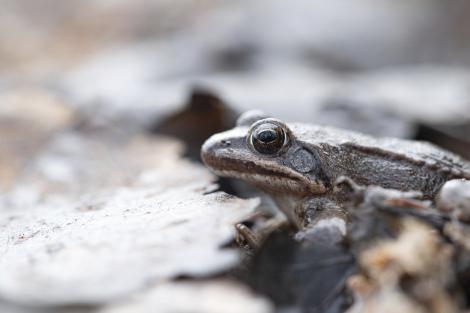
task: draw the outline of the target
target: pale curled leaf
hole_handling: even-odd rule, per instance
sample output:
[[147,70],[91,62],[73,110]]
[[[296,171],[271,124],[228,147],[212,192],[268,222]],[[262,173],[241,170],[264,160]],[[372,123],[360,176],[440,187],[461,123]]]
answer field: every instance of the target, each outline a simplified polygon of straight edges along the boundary
[[0,297],[14,302],[35,304],[56,305],[75,303],[100,303],[120,297],[143,287],[150,282],[182,275],[204,276],[226,270],[238,261],[237,251],[219,248],[233,238],[233,224],[241,219],[258,205],[258,199],[243,200],[220,193],[201,195],[200,186],[189,184],[160,191],[156,188],[144,187],[122,188],[101,197],[98,204],[90,204],[79,208],[66,201],[39,204],[26,210],[1,210],[0,249],[2,255],[0,262]]

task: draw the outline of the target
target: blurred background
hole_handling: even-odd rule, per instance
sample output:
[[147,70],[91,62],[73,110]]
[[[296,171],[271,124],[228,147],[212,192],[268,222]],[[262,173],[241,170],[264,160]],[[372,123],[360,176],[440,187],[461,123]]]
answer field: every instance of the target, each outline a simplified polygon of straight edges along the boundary
[[[164,118],[184,108],[196,90],[196,100],[204,105],[214,96],[238,112],[253,108],[261,109],[282,119],[328,124],[383,135],[439,140],[438,136],[450,136],[465,141],[467,136],[449,126],[466,124],[470,115],[470,18],[470,4],[464,0],[443,1],[429,0],[276,1],[260,0],[255,1],[167,0],[88,0],[80,1],[28,0],[2,1],[0,16],[0,86],[1,112],[22,108],[21,114],[32,118],[33,112],[44,111],[53,103],[79,111],[97,124],[119,121],[120,127],[157,127]],[[163,127],[166,132],[174,124]]]

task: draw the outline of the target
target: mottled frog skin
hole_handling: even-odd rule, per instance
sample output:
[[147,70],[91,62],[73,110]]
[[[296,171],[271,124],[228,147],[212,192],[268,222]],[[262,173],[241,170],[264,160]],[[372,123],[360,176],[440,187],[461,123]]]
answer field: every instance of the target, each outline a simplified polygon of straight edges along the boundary
[[279,120],[265,117],[260,112],[248,112],[241,116],[234,129],[214,135],[206,141],[201,150],[201,156],[206,165],[215,173],[222,176],[242,179],[255,185],[270,194],[291,222],[300,230],[310,226],[315,218],[315,212],[341,210],[345,200],[345,193],[339,188],[335,188],[335,181],[342,176],[346,176],[359,185],[367,186],[372,185],[405,191],[420,191],[425,199],[433,199],[443,184],[450,179],[461,178],[470,179],[470,164],[456,155],[435,146],[429,143],[391,138],[375,138],[352,131],[300,123],[285,123]]

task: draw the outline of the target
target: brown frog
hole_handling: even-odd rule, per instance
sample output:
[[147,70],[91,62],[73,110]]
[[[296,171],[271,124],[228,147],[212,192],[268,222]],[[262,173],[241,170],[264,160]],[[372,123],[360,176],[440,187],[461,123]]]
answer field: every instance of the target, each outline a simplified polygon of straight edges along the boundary
[[268,193],[274,200],[290,221],[299,231],[307,232],[325,221],[324,217],[330,215],[329,223],[335,224],[342,235],[346,232],[347,214],[343,209],[347,193],[341,188],[337,188],[335,182],[341,177],[346,177],[357,185],[368,186],[372,185],[404,191],[419,191],[424,199],[432,200],[445,182],[457,178],[470,179],[470,164],[456,155],[428,143],[390,138],[376,138],[355,132],[333,128],[299,123],[285,123],[277,119],[269,118],[258,112],[247,112],[240,117],[234,129],[214,135],[207,140],[201,149],[201,156],[206,165],[217,175],[241,179],[251,183]]

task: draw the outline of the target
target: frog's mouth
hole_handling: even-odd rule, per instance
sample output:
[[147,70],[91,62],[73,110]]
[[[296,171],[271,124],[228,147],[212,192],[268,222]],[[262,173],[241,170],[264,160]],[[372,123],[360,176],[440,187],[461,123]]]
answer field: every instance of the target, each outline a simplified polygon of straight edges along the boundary
[[254,160],[238,159],[220,155],[223,153],[217,153],[217,155],[206,154],[202,156],[204,163],[216,174],[220,176],[239,179],[249,182],[269,192],[277,192],[282,191],[297,194],[305,194],[306,192],[316,194],[321,194],[326,192],[325,185],[320,182],[312,181],[309,177],[295,171],[286,166],[282,167],[273,161],[258,159]]

